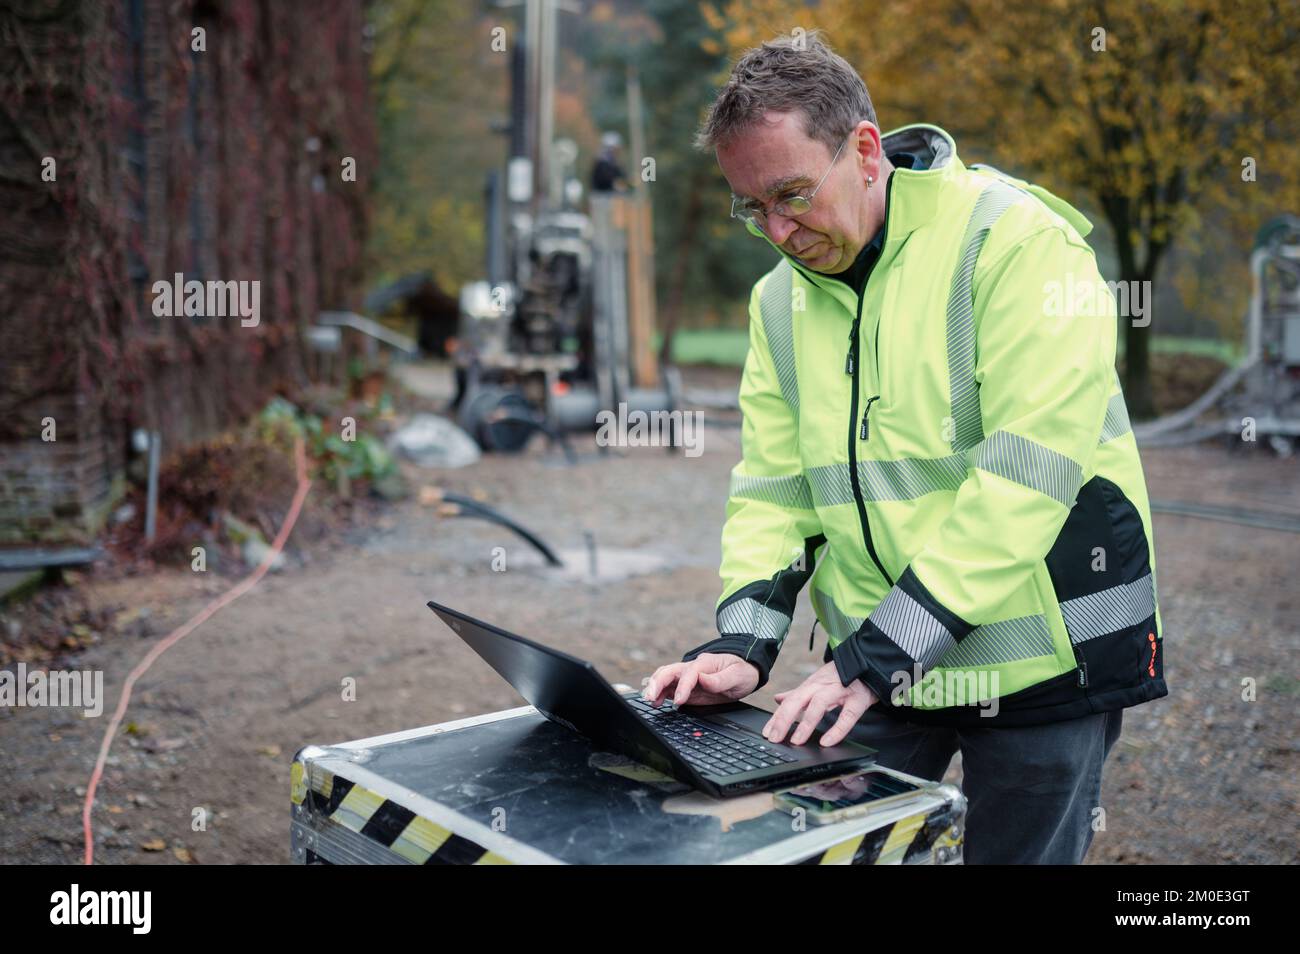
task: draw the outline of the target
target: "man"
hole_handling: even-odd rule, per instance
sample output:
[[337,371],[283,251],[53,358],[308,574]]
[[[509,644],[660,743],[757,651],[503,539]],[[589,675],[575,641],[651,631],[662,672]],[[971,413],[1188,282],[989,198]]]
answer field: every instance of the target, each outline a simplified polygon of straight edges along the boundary
[[739,698],[766,684],[805,583],[828,640],[824,666],[798,687],[774,696],[779,705],[764,734],[801,745],[820,727],[824,746],[849,737],[879,749],[880,764],[938,780],[960,748],[967,800],[967,862],[1080,863],[1099,813],[1102,765],[1120,730],[1122,709],[1167,695],[1145,481],[1114,368],[1117,315],[1109,293],[1093,294],[1101,308],[1071,309],[1081,282],[1104,288],[1085,235],[1092,227],[1080,213],[1044,189],[960,161],[954,140],[938,127],[914,124],[882,137],[864,82],[814,34],[800,48],[783,38],[749,51],[738,61],[699,133],[733,190],[733,213],[782,257],[755,285],[750,299],[750,348],[741,383],[743,458],[733,471],[724,532],[717,637],[654,672],[643,693],[655,703],[710,704]]
[[617,132],[609,131],[602,135],[601,144],[602,148],[593,166],[591,180],[591,188],[593,192],[624,192],[630,188],[623,170],[618,161],[619,152],[621,147],[621,138]]

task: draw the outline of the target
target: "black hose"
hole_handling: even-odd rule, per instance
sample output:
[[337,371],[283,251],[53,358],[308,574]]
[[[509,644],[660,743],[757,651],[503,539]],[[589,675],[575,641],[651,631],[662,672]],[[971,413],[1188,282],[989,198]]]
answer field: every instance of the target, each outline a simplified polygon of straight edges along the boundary
[[487,505],[468,497],[452,493],[443,493],[442,499],[459,507],[465,516],[477,516],[510,529],[537,549],[551,566],[563,566],[562,562],[546,544],[533,533]]

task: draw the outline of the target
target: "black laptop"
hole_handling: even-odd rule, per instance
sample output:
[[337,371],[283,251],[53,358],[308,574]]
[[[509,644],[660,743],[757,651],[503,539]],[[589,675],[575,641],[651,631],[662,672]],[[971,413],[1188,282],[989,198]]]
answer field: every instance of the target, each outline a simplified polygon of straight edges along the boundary
[[427,605],[546,718],[609,749],[621,753],[714,796],[725,797],[757,790],[795,785],[820,778],[849,774],[875,763],[876,749],[848,741],[822,748],[818,731],[803,746],[769,742],[761,733],[772,713],[743,702],[676,708],[668,701],[656,708],[637,695],[621,696],[588,662],[511,633],[431,601]]

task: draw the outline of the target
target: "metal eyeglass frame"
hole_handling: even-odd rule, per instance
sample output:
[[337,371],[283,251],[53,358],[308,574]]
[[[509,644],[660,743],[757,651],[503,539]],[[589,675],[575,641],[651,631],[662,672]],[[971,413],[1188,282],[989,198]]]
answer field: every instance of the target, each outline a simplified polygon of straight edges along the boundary
[[[794,195],[780,201],[771,211],[784,217],[790,217],[805,214],[811,210],[813,199],[838,161],[847,143],[854,133],[850,132],[837,150],[832,162],[809,195]],[[752,208],[741,203],[754,201],[744,200],[732,193],[731,216],[765,230],[766,220],[770,212],[763,208]]]

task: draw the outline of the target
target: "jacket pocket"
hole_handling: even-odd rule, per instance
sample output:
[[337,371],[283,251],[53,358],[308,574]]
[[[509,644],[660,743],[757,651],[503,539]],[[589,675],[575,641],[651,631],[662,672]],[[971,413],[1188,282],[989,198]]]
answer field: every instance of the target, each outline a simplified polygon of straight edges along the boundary
[[1142,683],[1163,678],[1163,659],[1155,621],[1155,595],[1147,535],[1139,513],[1119,487],[1103,477],[1095,476],[1080,489],[1077,500],[1045,561],[1079,668],[1079,680],[1089,698],[1141,689]]

